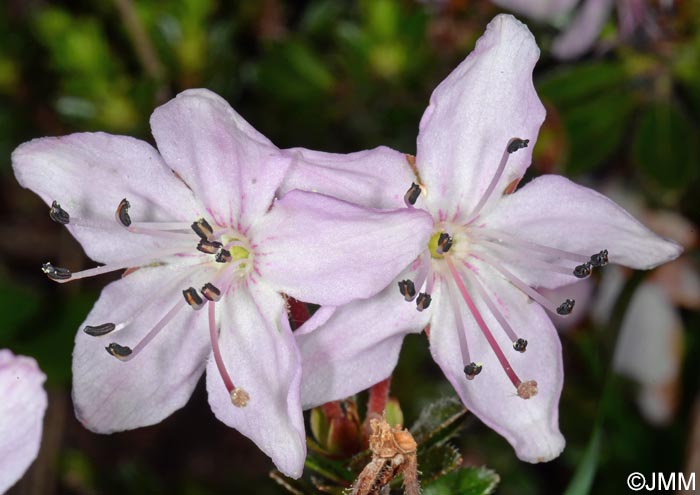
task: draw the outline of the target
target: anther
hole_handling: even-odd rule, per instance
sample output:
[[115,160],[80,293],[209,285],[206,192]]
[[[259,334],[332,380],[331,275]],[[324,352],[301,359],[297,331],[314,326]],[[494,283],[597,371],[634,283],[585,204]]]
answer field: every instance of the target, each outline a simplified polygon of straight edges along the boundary
[[431,295],[426,293],[420,293],[417,298],[416,301],[416,306],[418,311],[422,311],[428,308],[429,307],[432,300]]
[[203,218],[200,218],[192,224],[191,227],[194,232],[203,240],[208,241],[213,234],[213,229],[209,223]]
[[50,217],[53,221],[64,225],[69,223],[70,219],[70,215],[65,210],[61,208],[60,204],[56,201],[53,201],[49,213]]
[[591,265],[595,267],[602,267],[607,265],[609,261],[608,258],[608,250],[603,250],[598,253],[591,256],[590,261]]
[[586,262],[586,263],[576,266],[573,273],[576,277],[581,279],[586,278],[591,274],[592,270],[592,266],[591,262]]
[[511,154],[519,150],[527,147],[529,143],[528,139],[522,140],[524,139],[514,138],[507,144],[507,151]]
[[481,373],[483,366],[479,363],[472,362],[464,367],[464,372],[468,380],[472,380],[477,375]]
[[232,261],[232,257],[231,252],[227,250],[222,248],[217,252],[215,256],[215,260],[220,263],[224,263]]
[[556,311],[557,313],[558,314],[563,316],[568,315],[572,312],[573,309],[575,304],[575,300],[571,299],[566,299],[565,301],[558,306]]
[[221,242],[215,241],[208,241],[204,239],[201,239],[197,246],[197,250],[207,254],[216,254],[223,246]]
[[202,287],[201,292],[204,297],[210,301],[216,302],[221,299],[221,291],[215,286],[211,283],[207,283]]
[[521,382],[517,389],[517,395],[521,398],[526,400],[532,398],[538,394],[538,383],[534,380],[530,380]]
[[110,333],[116,329],[116,325],[113,323],[105,323],[100,325],[94,326],[85,326],[83,330],[87,335],[98,337],[106,335]]
[[129,357],[132,353],[132,349],[127,346],[122,346],[116,343],[111,343],[105,348],[108,353],[117,358],[123,360]]
[[453,239],[449,234],[442,232],[438,238],[436,250],[437,254],[443,254],[449,251],[453,244]]
[[185,300],[193,309],[198,310],[204,306],[204,302],[197,292],[193,287],[191,287],[182,291]]
[[404,297],[406,301],[412,301],[416,295],[416,291],[415,286],[413,281],[409,279],[398,281],[398,286],[401,293]]
[[415,183],[412,184],[406,193],[405,192],[404,200],[407,206],[415,205],[416,202],[421,193],[421,186]]
[[50,279],[59,281],[64,280],[70,279],[72,275],[71,271],[65,268],[53,266],[50,262],[42,264],[42,272],[47,275]]
[[242,408],[246,406],[250,399],[249,394],[243,389],[237,386],[230,394],[232,404],[238,408]]
[[528,342],[526,339],[520,338],[515,342],[513,344],[513,348],[517,351],[521,353],[525,352],[527,348]]
[[128,227],[132,224],[128,211],[131,205],[128,200],[125,198],[122,199],[117,208],[115,216],[118,222],[120,222],[124,227]]

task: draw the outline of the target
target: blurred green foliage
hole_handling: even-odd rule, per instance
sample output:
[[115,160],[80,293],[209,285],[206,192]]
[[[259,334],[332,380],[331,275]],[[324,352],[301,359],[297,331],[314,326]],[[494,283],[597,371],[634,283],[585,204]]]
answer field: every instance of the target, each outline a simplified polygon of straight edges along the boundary
[[[35,137],[96,130],[133,135],[151,141],[147,119],[154,108],[187,87],[207,87],[222,95],[251,123],[281,147],[300,146],[343,153],[385,144],[413,154],[419,121],[433,88],[465,57],[498,9],[486,1],[334,0],[231,2],[212,0],[148,0],[78,1],[6,0],[0,8],[0,178],[3,219],[0,228],[0,345],[36,357],[48,376],[54,404],[67,403],[47,424],[55,445],[48,463],[57,465],[55,493],[260,493],[279,493],[279,486],[267,478],[268,460],[243,438],[215,421],[200,389],[186,409],[158,426],[110,437],[91,435],[72,418],[68,399],[73,336],[106,279],[59,287],[46,281],[38,268],[46,259],[69,260],[72,266],[91,265],[67,233],[49,222],[44,204],[17,185],[11,173],[10,153],[19,143]],[[651,206],[673,209],[700,225],[700,1],[689,0],[655,12],[660,37],[611,44],[578,60],[560,63],[547,53],[552,28],[525,20],[545,49],[535,74],[536,87],[549,110],[530,173],[557,172],[601,186],[610,178],[621,179]],[[472,486],[494,486],[497,475],[477,468],[459,469],[458,454],[470,466],[486,465],[500,475],[499,494],[563,493],[580,463],[593,459],[590,444],[611,352],[602,329],[587,321],[562,337],[567,375],[559,418],[569,445],[560,459],[546,465],[530,466],[517,460],[507,442],[472,418],[460,425],[459,451],[439,443],[432,452],[444,462],[425,461],[426,474],[448,467],[451,474],[426,487],[425,494],[474,493]],[[596,493],[620,493],[628,472],[682,471],[685,460],[689,423],[700,385],[700,317],[697,312],[683,312],[686,338],[680,402],[674,423],[652,428],[640,415],[635,404],[636,385],[623,380],[607,406],[593,488]],[[406,424],[413,424],[427,405],[453,392],[430,357],[425,336],[408,336],[393,383],[393,392],[400,400]],[[615,18],[609,20],[603,35],[606,41],[618,40]],[[700,258],[695,247],[689,254],[696,270]]]

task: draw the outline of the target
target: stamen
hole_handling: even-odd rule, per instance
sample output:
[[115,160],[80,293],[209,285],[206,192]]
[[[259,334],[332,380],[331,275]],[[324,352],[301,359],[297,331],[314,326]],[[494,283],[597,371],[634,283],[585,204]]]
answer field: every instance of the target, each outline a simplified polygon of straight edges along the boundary
[[129,201],[124,197],[119,204],[116,211],[115,216],[118,222],[122,224],[125,227],[129,227],[132,223],[128,212],[130,205]]
[[464,273],[465,277],[471,282],[479,296],[485,303],[490,311],[511,341],[511,342],[515,343],[520,340],[524,340],[519,338],[506,319],[499,310],[487,293],[485,289],[478,279],[474,270],[468,266],[469,271],[473,272],[473,276],[468,272]]
[[576,277],[582,279],[586,278],[591,275],[592,269],[592,265],[590,262],[586,262],[586,263],[576,266],[573,273]]
[[194,310],[199,310],[204,306],[204,302],[197,292],[192,286],[190,288],[183,290],[182,293],[185,300]]
[[125,362],[132,353],[132,349],[127,346],[122,346],[116,343],[110,343],[105,349],[108,353],[117,358]]
[[232,257],[231,252],[227,250],[222,248],[216,253],[215,258],[215,260],[220,263],[226,263],[232,261]]
[[495,339],[472,299],[460,275],[457,271],[449,255],[445,259],[455,282],[464,300],[487,341],[495,354],[506,374],[513,384],[517,391],[523,382],[515,372],[501,349]]
[[527,348],[528,342],[526,339],[520,338],[518,340],[514,342],[513,347],[516,351],[523,353],[525,352]]
[[609,261],[608,258],[608,250],[603,250],[598,253],[591,256],[590,261],[591,265],[595,267],[602,267],[607,265]]
[[223,246],[221,242],[215,241],[209,241],[201,239],[197,246],[197,250],[207,254],[216,254]]
[[42,272],[48,276],[52,280],[60,282],[64,282],[71,279],[72,275],[71,271],[65,268],[53,266],[50,262],[42,264]]
[[116,325],[113,323],[105,323],[100,325],[94,326],[85,326],[83,330],[87,335],[98,337],[106,335],[112,332],[116,329]]
[[416,300],[416,307],[419,312],[421,312],[429,307],[432,300],[431,295],[426,293],[420,293]]
[[[450,300],[450,305],[453,311],[453,315],[457,326],[460,348],[462,355],[462,363],[472,363],[469,351],[467,339],[467,333],[465,329],[461,311],[459,301],[451,287],[447,284],[443,284]],[[473,377],[466,376],[469,379],[473,379]]]
[[481,363],[470,362],[469,364],[464,367],[464,372],[467,379],[472,380],[474,379],[476,375],[480,374],[483,368]]
[[60,204],[56,201],[53,201],[49,213],[50,217],[53,221],[64,225],[69,223],[70,219],[70,215],[65,210],[61,208]]
[[444,254],[449,251],[453,244],[453,238],[449,234],[442,232],[439,237],[437,243],[436,252],[439,254]]
[[[534,257],[535,255],[543,256],[543,253],[531,252],[524,253],[515,247],[500,243],[491,239],[485,238],[480,238],[480,242],[474,245],[475,248],[484,247],[488,249],[487,253],[496,250],[504,251],[506,257],[512,260],[516,259],[520,260],[529,267],[536,267],[547,271],[559,273],[567,275],[572,275],[572,269],[561,265]],[[482,245],[488,243],[488,247]]]
[[566,299],[565,301],[558,306],[556,311],[558,315],[564,316],[569,315],[572,311],[574,307],[575,303],[575,300],[571,299]]
[[520,149],[527,147],[529,140],[525,140],[517,138],[514,138],[510,140],[505,149],[498,167],[490,183],[476,206],[473,210],[466,224],[468,224],[478,217],[482,209],[490,198],[496,186],[500,180],[504,171],[510,155],[511,154]]
[[[561,316],[569,314],[574,305],[574,300],[568,298],[565,302],[558,305],[553,302],[518,278],[493,258],[480,252],[478,256],[471,254],[473,257],[482,259],[499,272],[515,286],[546,309]],[[562,311],[567,311],[568,307],[568,313]]]
[[422,191],[420,185],[416,184],[417,183],[413,183],[405,194],[404,199],[406,206],[413,206],[416,202]]
[[113,355],[126,363],[135,357],[159,334],[162,329],[166,327],[183,307],[182,301],[178,300],[175,304],[154,326],[137,344],[133,349],[114,343],[110,344],[106,349]]
[[221,291],[216,286],[211,283],[207,283],[202,287],[201,292],[204,296],[204,297],[210,301],[216,302],[221,299]]
[[416,291],[415,286],[412,280],[408,279],[397,282],[398,286],[401,293],[404,297],[407,302],[412,301],[416,295]]
[[209,223],[203,218],[200,218],[191,225],[192,230],[203,240],[210,241],[213,235],[213,229]]
[[210,333],[210,337],[214,359],[218,370],[226,388],[229,393],[233,405],[237,407],[241,408],[246,406],[250,398],[249,394],[243,389],[234,385],[226,369],[221,353],[218,341],[219,336],[217,331],[215,317],[215,304],[211,301],[208,306],[208,316]]
[[581,263],[589,262],[589,256],[584,255],[542,245],[516,237],[516,236],[499,231],[482,228],[475,228],[471,231],[473,236],[483,238],[509,248],[516,250],[531,250],[562,259],[566,259]]

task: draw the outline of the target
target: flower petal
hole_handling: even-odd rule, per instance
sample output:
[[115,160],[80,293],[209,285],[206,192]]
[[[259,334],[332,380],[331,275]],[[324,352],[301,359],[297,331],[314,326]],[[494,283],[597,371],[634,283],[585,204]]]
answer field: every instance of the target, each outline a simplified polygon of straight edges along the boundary
[[296,190],[285,195],[262,220],[254,226],[251,235],[259,246],[256,256],[256,267],[265,279],[278,290],[302,301],[337,306],[355,299],[373,296],[389,284],[426,246],[432,229],[432,220],[426,212],[418,209],[404,209],[389,211],[367,209],[322,195]]
[[23,356],[15,356],[9,350],[1,349],[0,354],[0,423],[0,493],[4,493],[21,478],[38,454],[41,441],[44,415],[47,405],[47,395],[43,388],[45,377],[34,359]]
[[[427,325],[431,309],[421,312],[417,311],[415,303],[407,302],[398,290],[397,281],[414,277],[416,270],[408,268],[378,295],[368,299],[356,301],[335,309],[329,318],[324,306],[294,334],[301,353],[304,372],[301,388],[302,405],[305,410],[330,401],[343,399],[368,388],[391,374],[397,362],[404,336],[409,333],[419,333]],[[321,324],[317,324],[317,319],[321,319]]]
[[[505,437],[515,449],[518,457],[526,462],[545,462],[557,457],[563,450],[565,443],[558,426],[558,404],[563,382],[563,370],[561,346],[556,330],[542,308],[535,304],[487,267],[479,265],[480,274],[486,278],[485,289],[519,337],[527,339],[529,344],[526,352],[521,354],[513,350],[513,345],[483,302],[470,290],[473,300],[492,333],[516,372],[523,381],[536,379],[539,391],[537,395],[527,400],[518,397],[515,390],[453,283],[442,281],[436,285],[434,308],[430,334],[430,347],[432,355],[465,404],[479,419]],[[463,371],[465,364],[462,357],[459,330],[452,301],[459,301],[458,306],[466,333],[467,346],[472,360],[483,364],[483,371],[472,380],[467,380]]]
[[290,158],[284,155],[266,138],[235,112],[223,98],[205,89],[183,91],[178,96],[155,110],[151,117],[151,127],[159,149],[167,164],[174,169],[190,187],[207,208],[219,224],[241,225],[241,230],[248,226],[271,206],[275,191],[279,187],[290,164]]
[[492,0],[494,4],[513,12],[521,14],[532,19],[541,21],[545,20],[550,21],[556,21],[559,17],[567,15],[575,6],[578,0]]
[[325,153],[299,148],[284,150],[294,156],[294,160],[280,189],[280,196],[294,189],[316,192],[366,207],[389,209],[404,207],[404,196],[411,184],[417,180],[405,154],[384,146],[375,149],[346,154]]
[[[610,262],[638,269],[649,269],[675,258],[683,251],[676,243],[657,236],[611,200],[593,190],[578,185],[561,176],[547,175],[535,179],[513,194],[503,197],[499,205],[479,222],[489,229],[497,230],[520,239],[588,256],[605,249],[609,251]],[[576,282],[575,277],[528,266],[527,262],[513,259],[511,270],[530,284],[551,288]],[[521,249],[520,258],[529,256],[527,251]],[[572,269],[578,262],[571,262]],[[562,260],[552,260],[561,264]]]
[[613,3],[613,0],[586,0],[567,29],[555,39],[552,48],[552,53],[557,57],[561,59],[569,59],[578,57],[587,51],[593,44],[600,33],[606,21],[609,18]]
[[302,373],[300,358],[287,318],[283,298],[265,285],[259,283],[251,286],[239,288],[222,300],[222,304],[217,304],[217,323],[220,329],[219,343],[224,362],[235,385],[248,392],[250,399],[245,407],[239,408],[234,406],[216,366],[214,359],[210,359],[207,369],[207,387],[211,408],[218,419],[239,431],[255,442],[260,449],[271,457],[278,469],[286,475],[295,478],[301,477],[306,453],[304,423],[299,394],[299,385]]
[[[95,326],[110,322],[116,324],[133,319],[126,327],[101,337],[87,335],[81,327],[76,336],[73,357],[73,399],[77,416],[86,428],[99,433],[110,433],[155,424],[186,404],[203,371],[210,350],[206,315],[191,309],[184,301],[181,291],[191,286],[200,287],[212,273],[201,268],[194,272],[166,267],[142,268],[107,286],[83,324]],[[178,302],[183,305],[176,315],[140,353],[128,362],[123,362],[105,352],[105,347],[113,342],[133,348]]]
[[[102,133],[80,133],[66,136],[36,139],[21,145],[11,155],[17,182],[37,193],[49,206],[55,199],[71,216],[71,222],[67,226],[92,259],[105,263],[146,255],[168,245],[168,239],[131,233],[115,221],[115,212],[121,200],[127,198],[131,204],[130,214],[133,221],[192,221],[198,216],[196,203],[190,190],[171,171],[154,148],[147,143],[133,138]],[[80,221],[89,223],[93,226],[80,226]]]
[[491,198],[496,199],[512,181],[520,178],[530,164],[533,146],[546,113],[534,89],[532,78],[533,68],[539,57],[539,51],[534,38],[526,26],[510,15],[499,15],[490,23],[471,54],[435,89],[421,121],[417,147],[417,166],[427,190],[425,200],[429,210],[444,217],[449,217],[457,212],[470,213],[480,200],[495,175],[505,149],[512,138],[530,139],[530,146],[512,154]]

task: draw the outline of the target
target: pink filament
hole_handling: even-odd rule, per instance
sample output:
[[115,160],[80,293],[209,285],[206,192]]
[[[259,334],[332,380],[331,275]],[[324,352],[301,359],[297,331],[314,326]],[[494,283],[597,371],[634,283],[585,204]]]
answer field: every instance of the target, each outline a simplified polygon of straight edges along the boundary
[[218,335],[216,327],[215,314],[215,303],[210,301],[208,305],[208,313],[210,336],[213,354],[214,356],[215,362],[221,377],[229,393],[231,393],[236,389],[225,367],[218,342]]
[[176,315],[185,304],[183,300],[179,299],[177,303],[168,311],[164,317],[159,320],[156,324],[137,345],[133,348],[132,353],[127,356],[119,359],[123,361],[129,361],[132,359],[144,349]]
[[446,255],[445,259],[452,275],[459,290],[470,311],[475,319],[484,336],[492,349],[508,377],[517,389],[522,382],[517,375],[493,336],[487,325],[474,303],[460,275],[457,271],[450,257]]

